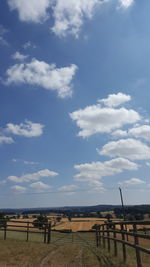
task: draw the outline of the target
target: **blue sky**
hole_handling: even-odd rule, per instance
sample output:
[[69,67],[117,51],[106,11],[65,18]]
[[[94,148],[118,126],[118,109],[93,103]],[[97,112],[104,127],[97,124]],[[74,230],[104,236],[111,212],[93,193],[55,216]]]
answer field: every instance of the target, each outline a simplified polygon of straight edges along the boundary
[[0,89],[1,93],[0,102],[0,156],[1,160],[0,177],[0,208],[9,208],[40,207],[72,205],[120,204],[118,186],[122,187],[125,204],[149,204],[150,182],[149,178],[150,164],[150,119],[149,92],[150,52],[149,45],[150,41],[149,14],[150,2],[137,0],[107,0],[102,2],[98,0],[74,0],[70,1],[62,0],[6,0],[2,0],[0,4],[1,15],[0,20]]

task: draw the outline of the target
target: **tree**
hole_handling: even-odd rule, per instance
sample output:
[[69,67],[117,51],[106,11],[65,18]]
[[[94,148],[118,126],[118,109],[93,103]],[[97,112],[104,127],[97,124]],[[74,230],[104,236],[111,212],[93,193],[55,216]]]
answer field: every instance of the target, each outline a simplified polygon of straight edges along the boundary
[[56,219],[57,222],[60,222],[62,218],[61,216],[57,216]]
[[6,223],[9,219],[4,216],[6,215],[2,212],[0,212],[0,227],[5,227],[3,226],[7,224]]
[[107,213],[105,217],[105,218],[109,220],[113,218],[113,216],[109,213]]
[[38,216],[36,220],[34,220],[32,224],[33,224],[33,226],[37,228],[42,229],[47,225],[48,221],[48,220],[47,216],[43,215],[39,215],[41,216]]

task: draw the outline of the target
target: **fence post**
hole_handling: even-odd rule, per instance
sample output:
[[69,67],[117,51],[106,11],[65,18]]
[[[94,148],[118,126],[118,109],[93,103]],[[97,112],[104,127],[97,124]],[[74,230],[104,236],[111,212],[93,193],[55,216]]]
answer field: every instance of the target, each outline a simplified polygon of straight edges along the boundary
[[99,244],[98,243],[98,228],[96,228],[96,246],[97,248]]
[[99,229],[98,236],[98,243],[100,247],[101,245],[101,224]]
[[110,251],[110,238],[109,240],[110,234],[109,229],[109,225],[107,223],[107,237],[108,249],[109,253]]
[[51,241],[51,221],[48,226],[48,236],[47,243],[49,244]]
[[[136,253],[137,267],[142,267],[141,255],[139,250],[136,246],[135,250],[136,248]],[[134,242],[135,246],[139,245],[139,241],[138,236],[134,235]],[[137,233],[137,229],[136,224],[133,224],[133,230],[136,235]]]
[[6,236],[7,230],[7,221],[4,221],[4,240],[6,240],[6,238],[7,234]]
[[[126,261],[126,246],[123,242],[122,246],[123,254],[123,259],[125,263]],[[122,237],[122,241],[125,241],[125,234],[123,233],[124,229],[124,225],[122,223],[121,225]]]
[[29,236],[29,222],[27,222],[27,237],[26,242],[28,242]]
[[[118,253],[117,246],[117,242],[118,241],[114,240],[114,254],[116,257]],[[113,234],[114,239],[116,239],[116,231],[115,233],[116,229],[116,225],[114,223],[113,228],[114,231]]]
[[47,229],[45,224],[44,233],[44,243],[46,243],[46,231]]
[[103,224],[102,228],[103,232],[103,248],[105,248],[105,231],[104,233],[105,229],[105,226]]

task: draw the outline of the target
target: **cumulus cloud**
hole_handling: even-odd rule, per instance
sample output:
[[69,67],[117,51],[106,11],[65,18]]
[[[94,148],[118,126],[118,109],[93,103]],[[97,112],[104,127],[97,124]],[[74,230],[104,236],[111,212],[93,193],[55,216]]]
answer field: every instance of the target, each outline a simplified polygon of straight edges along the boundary
[[103,1],[96,0],[75,0],[69,1],[61,0],[57,0],[54,9],[53,15],[55,20],[52,29],[55,34],[59,36],[65,36],[69,33],[70,33],[77,37],[81,27],[85,18],[91,19],[95,10],[97,6],[103,3]]
[[133,138],[130,138],[126,139],[121,139],[117,141],[108,142],[108,143],[104,145],[102,149],[99,149],[97,150],[100,155],[106,155],[112,157],[124,157],[133,160],[139,160],[150,159],[150,147],[138,140],[132,139]]
[[88,163],[77,165],[74,166],[74,167],[79,173],[74,176],[75,178],[75,180],[82,181],[89,181],[98,180],[106,176],[110,176],[121,173],[124,170],[136,170],[138,169],[138,165],[136,163],[132,162],[127,159],[121,158],[117,158],[109,161],[101,162],[100,161],[96,162]]
[[26,174],[21,176],[9,176],[7,179],[13,182],[21,183],[24,182],[37,181],[41,179],[42,178],[48,178],[46,177],[51,178],[57,176],[58,174],[57,172],[51,171],[47,169],[45,169],[38,171],[38,172]]
[[123,181],[124,182],[119,182],[119,184],[133,185],[134,185],[137,184],[135,185],[139,184],[143,184],[146,183],[142,180],[138,178],[131,178],[131,179]]
[[[42,23],[46,21],[49,16],[52,16],[54,20],[54,25],[50,28],[54,33],[60,37],[65,36],[68,34],[72,34],[73,36],[78,37],[81,28],[83,24],[86,19],[91,19],[93,16],[96,10],[106,3],[112,1],[110,0],[73,0],[69,1],[63,0],[25,0],[27,1],[21,0],[7,0],[10,10],[17,10],[19,14],[19,17],[21,21],[37,23]],[[133,4],[134,0],[119,0],[119,8],[127,9]]]
[[49,16],[47,10],[50,6],[51,0],[24,0],[8,0],[8,4],[10,8],[10,10],[17,10],[19,14],[19,17],[21,21],[31,22],[38,23],[44,22],[48,17]]
[[5,144],[3,143],[7,144],[11,144],[14,143],[14,140],[10,137],[0,135],[0,144]]
[[43,87],[45,89],[56,91],[59,97],[62,98],[68,97],[72,95],[72,85],[71,83],[77,69],[77,66],[73,64],[67,67],[57,68],[55,64],[49,64],[43,61],[40,61],[34,58],[30,63],[24,63],[16,64],[10,67],[6,72],[6,78],[7,76],[5,83],[6,85],[15,84],[26,84]]
[[150,141],[150,125],[140,125],[139,127],[138,123],[135,127],[131,128],[128,130],[122,130],[120,129],[115,131],[111,133],[112,137],[116,138],[128,136],[132,136],[136,138],[145,139],[146,141]]
[[119,0],[119,8],[127,9],[128,8],[132,5],[133,5],[134,1],[135,0]]
[[26,190],[26,188],[22,186],[16,185],[14,186],[13,186],[10,188],[16,192],[20,193],[24,193]]
[[38,123],[34,123],[28,120],[25,120],[25,122],[18,125],[12,123],[8,123],[6,129],[6,131],[12,134],[17,135],[23,136],[26,137],[35,137],[39,136],[43,134],[43,128],[44,126],[42,124]]
[[129,129],[128,134],[134,136],[134,137],[139,138],[146,139],[144,140],[150,141],[150,126],[148,125],[141,125],[143,126],[136,127]]
[[89,106],[84,109],[80,109],[71,113],[70,114],[70,118],[71,116],[72,120],[76,121],[77,126],[82,130],[80,131],[79,131],[78,135],[84,137],[88,137],[94,134],[99,133],[110,133],[111,131],[121,127],[127,124],[130,124],[135,123],[141,119],[140,115],[135,111],[131,109],[121,108],[116,109],[114,108],[108,108],[110,107],[103,108],[98,104],[96,105]]
[[129,95],[124,94],[119,92],[118,94],[112,94],[108,95],[108,97],[104,99],[100,99],[99,102],[104,104],[105,105],[109,107],[116,107],[122,104],[131,100],[131,96]]
[[116,138],[121,137],[128,136],[128,132],[124,130],[119,130],[121,129],[117,130],[111,133],[112,137]]
[[28,57],[28,55],[24,55],[17,51],[18,52],[14,52],[16,53],[12,55],[12,58],[16,60],[23,61]]
[[40,181],[37,182],[33,183],[30,185],[31,188],[39,190],[44,190],[49,189],[52,187],[50,186],[49,185],[44,183]]

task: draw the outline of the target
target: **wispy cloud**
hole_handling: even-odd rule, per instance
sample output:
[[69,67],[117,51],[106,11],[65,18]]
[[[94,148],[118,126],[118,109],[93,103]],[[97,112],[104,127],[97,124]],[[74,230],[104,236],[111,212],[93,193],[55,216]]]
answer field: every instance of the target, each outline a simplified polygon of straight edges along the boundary
[[19,193],[24,193],[26,191],[26,187],[21,186],[17,185],[13,186],[12,185],[11,189],[16,192]]
[[7,29],[2,25],[0,25],[0,45],[8,46],[8,42],[7,41],[5,38],[5,34],[7,33]]
[[2,135],[4,136],[0,135],[0,144],[10,144],[14,143],[14,142],[13,138],[9,137]]
[[139,184],[145,184],[145,181],[142,180],[138,178],[132,178],[128,180],[124,180],[123,182],[119,182],[120,185],[139,185],[137,184],[141,185]]
[[42,169],[44,170],[41,170],[37,172],[27,174],[20,176],[11,176],[7,177],[7,180],[18,183],[27,182],[33,181],[37,181],[41,179],[42,178],[51,178],[57,176],[58,174],[57,172],[51,171],[47,169]]

